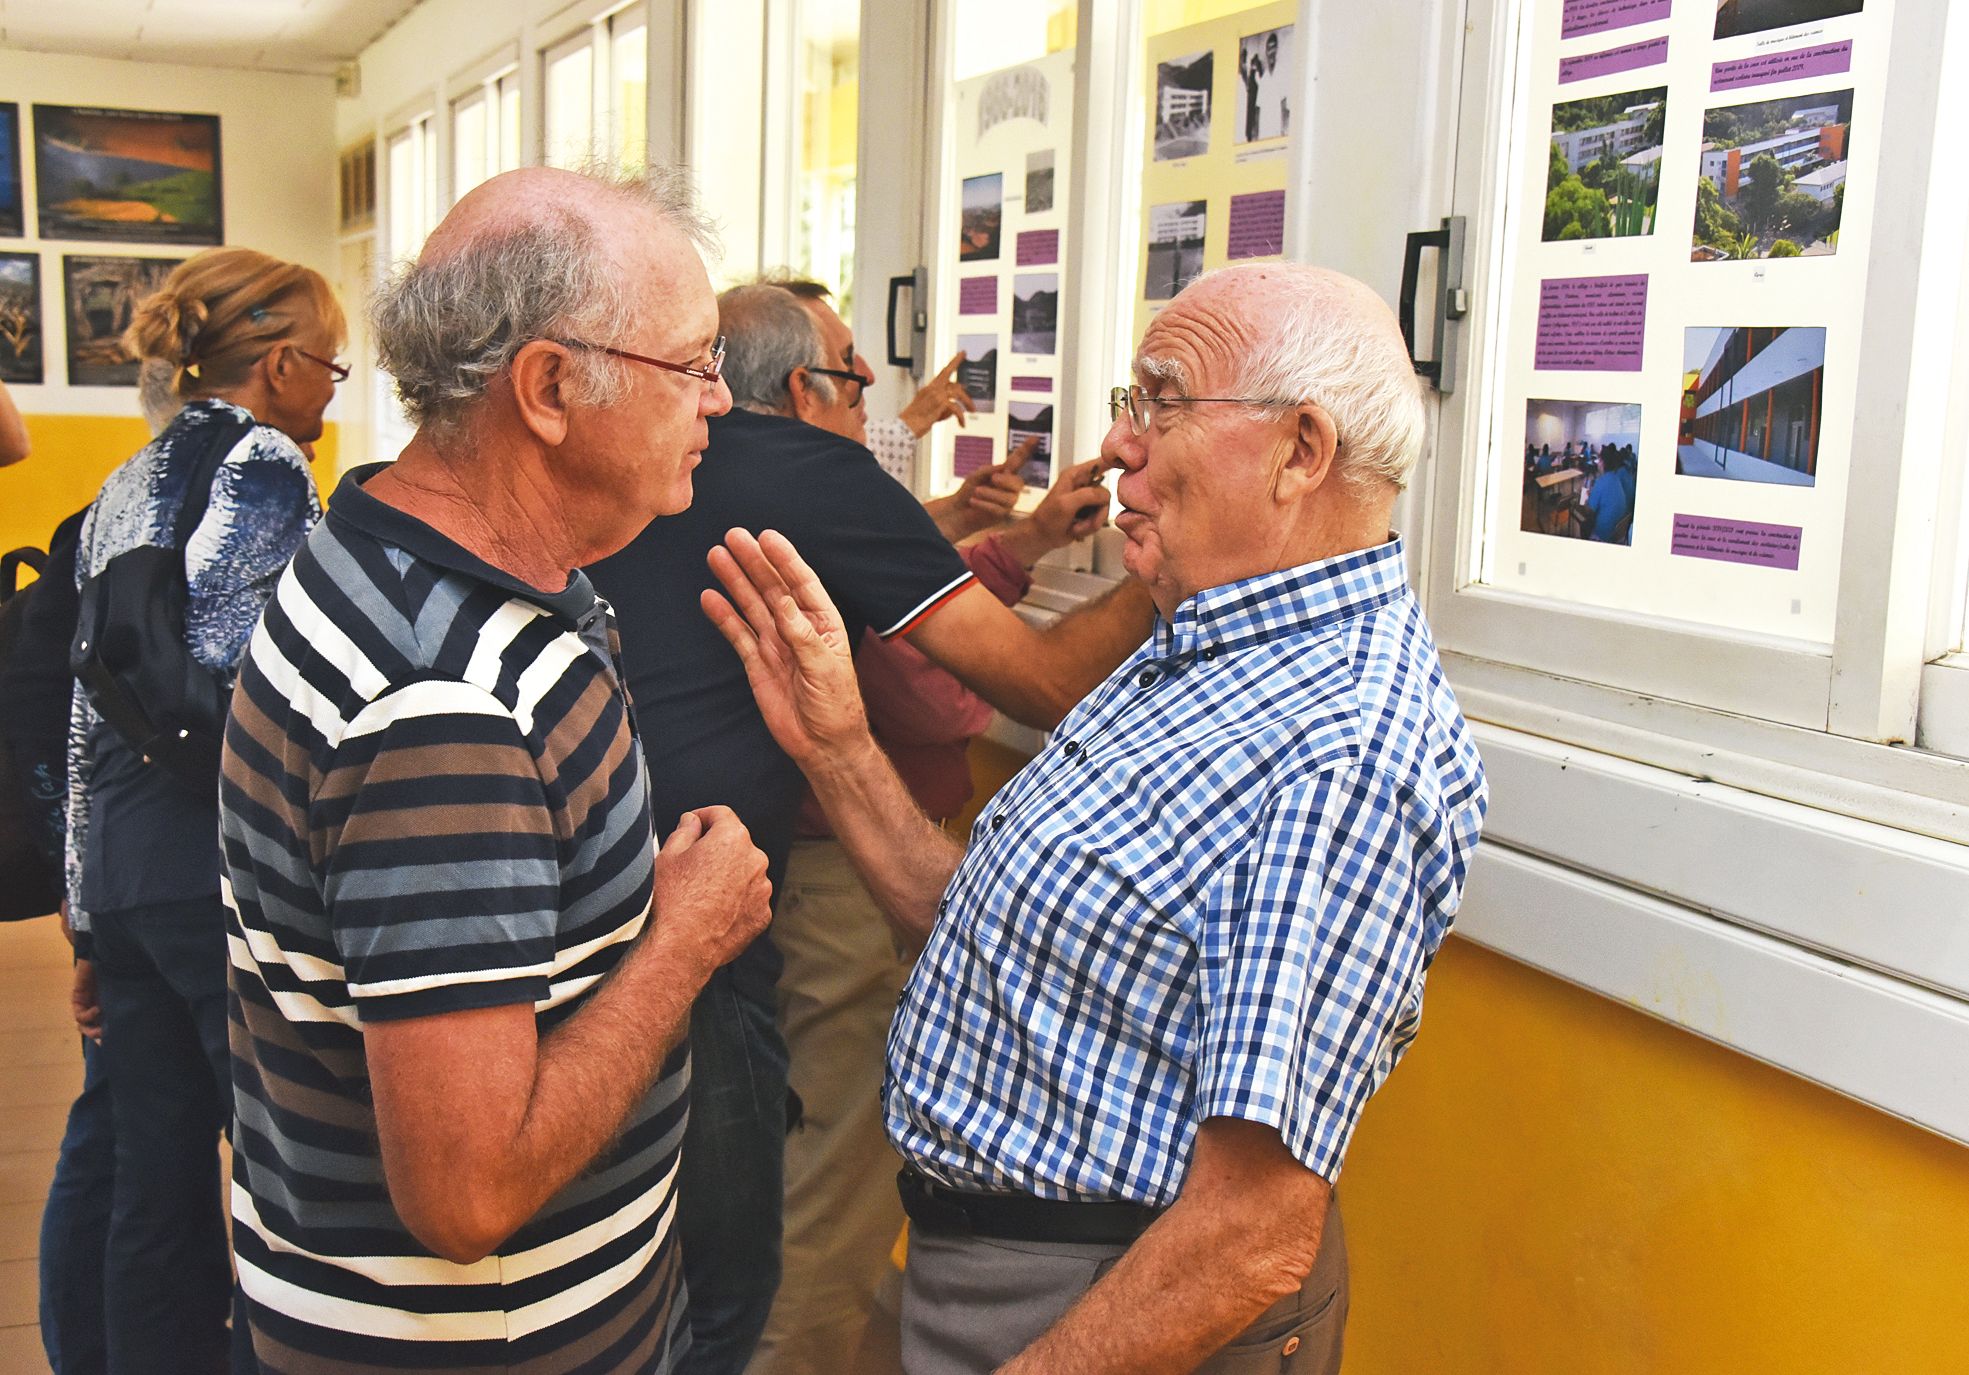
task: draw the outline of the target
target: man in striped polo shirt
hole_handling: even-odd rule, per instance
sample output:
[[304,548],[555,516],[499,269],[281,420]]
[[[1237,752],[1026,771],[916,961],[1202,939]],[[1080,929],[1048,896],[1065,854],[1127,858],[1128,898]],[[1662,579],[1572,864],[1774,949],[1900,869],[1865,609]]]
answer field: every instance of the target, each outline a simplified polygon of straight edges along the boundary
[[230,885],[235,1083],[234,1242],[259,1360],[279,1371],[670,1372],[690,1340],[672,1225],[689,1074],[683,1037],[692,1000],[712,972],[763,930],[770,909],[764,857],[727,809],[693,812],[655,854],[647,778],[609,610],[578,568],[626,544],[653,516],[685,508],[708,417],[727,410],[714,299],[696,249],[707,233],[681,178],[660,175],[629,184],[534,168],[494,179],[463,199],[375,306],[379,351],[420,428],[396,464],[353,472],[281,584],[249,648],[227,732],[221,832]]

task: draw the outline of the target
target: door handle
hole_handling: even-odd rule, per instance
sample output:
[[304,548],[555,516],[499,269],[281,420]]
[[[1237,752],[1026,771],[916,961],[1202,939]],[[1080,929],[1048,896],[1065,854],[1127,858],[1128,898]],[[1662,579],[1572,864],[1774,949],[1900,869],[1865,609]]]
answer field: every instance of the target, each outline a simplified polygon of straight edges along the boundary
[[[924,303],[928,271],[919,265],[911,274],[889,278],[885,318],[886,328],[887,361],[890,366],[904,368],[920,378],[923,371],[923,354],[927,325],[927,313]],[[896,314],[901,292],[906,289],[911,293],[910,312],[909,345],[907,353],[899,349]]]
[[[1462,216],[1445,217],[1437,230],[1412,232],[1407,235],[1398,307],[1400,328],[1415,372],[1430,381],[1440,395],[1452,394],[1456,386],[1460,332],[1450,327],[1468,314],[1468,293],[1463,281],[1463,271],[1467,220]],[[1433,304],[1436,357],[1429,359],[1418,358],[1415,322],[1421,254],[1431,248],[1438,252],[1437,290]]]

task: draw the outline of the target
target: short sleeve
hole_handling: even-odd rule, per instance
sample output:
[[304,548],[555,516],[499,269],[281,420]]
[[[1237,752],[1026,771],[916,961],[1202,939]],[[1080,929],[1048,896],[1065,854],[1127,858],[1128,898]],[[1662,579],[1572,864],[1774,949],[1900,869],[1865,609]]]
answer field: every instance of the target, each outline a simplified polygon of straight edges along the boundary
[[866,427],[868,446],[884,472],[907,488],[913,483],[918,439],[906,423],[899,418],[869,420]]
[[264,425],[252,429],[215,472],[207,511],[187,542],[185,556],[189,597],[186,614],[187,641],[194,656],[210,670],[233,673],[277,581],[320,516],[320,505],[304,457],[288,437]]
[[1247,852],[1214,887],[1204,913],[1200,944],[1203,1021],[1196,1087],[1199,1119],[1224,1115],[1274,1126],[1296,1158],[1329,1181],[1335,1179],[1362,1108],[1412,1031],[1419,1005],[1427,932],[1400,800],[1392,782],[1349,764],[1283,790],[1270,801]]
[[434,679],[402,686],[373,701],[352,720],[325,771],[311,808],[311,840],[336,956],[360,1015],[369,1022],[541,1000],[548,992],[560,906],[559,852],[552,805],[528,743],[508,708],[482,688]]
[[915,497],[887,474],[860,447],[825,435],[826,445],[814,451],[805,481],[780,484],[779,529],[794,543],[846,615],[886,639],[910,631],[974,580],[971,571]]

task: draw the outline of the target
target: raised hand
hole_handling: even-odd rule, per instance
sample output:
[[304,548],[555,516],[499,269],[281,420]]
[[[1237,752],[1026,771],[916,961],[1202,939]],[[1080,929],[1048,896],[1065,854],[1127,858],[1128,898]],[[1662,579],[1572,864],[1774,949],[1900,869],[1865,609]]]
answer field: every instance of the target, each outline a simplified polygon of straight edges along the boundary
[[777,743],[805,770],[826,762],[830,756],[848,754],[869,740],[849,638],[840,616],[815,574],[785,537],[770,529],[757,538],[740,529],[732,529],[723,545],[711,549],[707,562],[729,596],[707,589],[701,596],[701,606],[740,657],[762,716]]
[[955,378],[956,369],[966,360],[966,354],[960,349],[939,373],[922,387],[900,413],[900,418],[918,438],[922,437],[937,423],[948,418],[955,418],[962,429],[966,415],[975,412],[975,406],[967,390]]
[[1031,519],[1046,539],[1056,548],[1086,537],[1108,522],[1109,494],[1101,480],[1106,467],[1106,460],[1097,457],[1064,469],[1032,514]]

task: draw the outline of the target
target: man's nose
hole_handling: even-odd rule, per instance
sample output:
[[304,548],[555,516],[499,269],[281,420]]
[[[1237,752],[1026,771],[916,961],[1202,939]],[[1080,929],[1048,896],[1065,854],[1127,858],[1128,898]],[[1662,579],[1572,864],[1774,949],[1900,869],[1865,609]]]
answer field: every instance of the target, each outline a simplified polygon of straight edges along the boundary
[[1108,467],[1125,470],[1140,468],[1146,461],[1146,447],[1141,436],[1134,433],[1128,417],[1124,415],[1113,421],[1100,446],[1100,455]]

